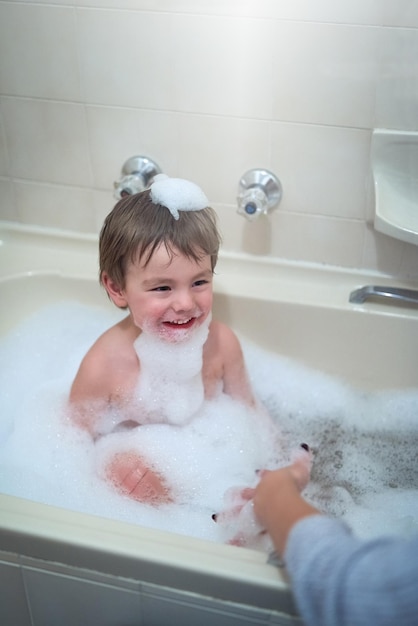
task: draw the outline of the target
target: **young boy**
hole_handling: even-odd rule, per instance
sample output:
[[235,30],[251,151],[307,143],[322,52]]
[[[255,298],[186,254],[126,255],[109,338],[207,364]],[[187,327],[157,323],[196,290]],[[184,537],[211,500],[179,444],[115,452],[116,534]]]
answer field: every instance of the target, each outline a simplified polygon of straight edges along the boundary
[[[70,402],[75,422],[97,439],[108,430],[102,416],[110,415],[113,429],[130,428],[153,422],[186,423],[195,415],[204,400],[212,398],[221,391],[250,406],[255,404],[247,376],[240,344],[232,330],[220,322],[211,320],[213,294],[212,281],[220,243],[215,214],[200,188],[188,181],[159,176],[147,191],[121,199],[106,218],[100,236],[100,280],[115,305],[128,311],[127,317],[106,331],[94,344],[83,359],[71,389]],[[138,500],[153,503],[169,502],[173,498],[164,477],[153,471],[149,461],[133,451],[116,454],[105,470],[107,475],[121,491]]]

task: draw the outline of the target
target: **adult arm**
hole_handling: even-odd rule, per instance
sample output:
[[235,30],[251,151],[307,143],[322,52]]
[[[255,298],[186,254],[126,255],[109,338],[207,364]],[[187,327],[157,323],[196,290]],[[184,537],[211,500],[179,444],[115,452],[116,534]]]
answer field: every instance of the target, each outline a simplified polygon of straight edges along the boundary
[[373,624],[381,626],[416,626],[418,613],[418,537],[408,541],[396,537],[371,540],[362,540],[352,535],[348,527],[340,521],[322,516],[306,517],[298,522],[290,532],[284,557],[298,607],[307,626],[369,626]]
[[307,626],[368,626],[375,624],[381,626],[412,626],[417,624],[418,606],[418,538],[408,541],[397,538],[382,538],[366,541],[355,537],[343,522],[323,515],[303,499],[300,493],[308,481],[309,473],[301,462],[280,470],[264,473],[254,493],[254,510],[260,521],[270,534],[277,550],[284,558],[299,611]]

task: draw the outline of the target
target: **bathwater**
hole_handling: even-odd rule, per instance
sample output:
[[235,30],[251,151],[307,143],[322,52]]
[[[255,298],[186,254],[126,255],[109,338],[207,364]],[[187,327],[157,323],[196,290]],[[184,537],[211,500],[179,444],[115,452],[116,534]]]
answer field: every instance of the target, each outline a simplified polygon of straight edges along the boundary
[[[187,425],[151,424],[130,431],[108,434],[95,444],[68,419],[67,400],[71,384],[83,356],[101,333],[121,318],[121,314],[73,302],[64,302],[37,312],[0,341],[1,399],[0,446],[0,492],[62,507],[218,542],[226,541],[225,530],[212,521],[212,514],[224,507],[224,493],[231,487],[256,485],[256,469],[285,465],[301,442],[308,443],[314,453],[312,480],[305,493],[308,499],[325,512],[345,518],[358,535],[367,537],[390,532],[407,536],[418,532],[418,465],[416,461],[418,441],[418,390],[365,393],[354,389],[344,382],[308,368],[285,357],[262,350],[242,336],[241,340],[253,388],[277,425],[281,435],[279,446],[257,415],[223,394],[207,403],[201,413]],[[158,507],[139,503],[119,494],[103,477],[103,465],[109,454],[134,446],[146,453],[172,486],[176,502]]]

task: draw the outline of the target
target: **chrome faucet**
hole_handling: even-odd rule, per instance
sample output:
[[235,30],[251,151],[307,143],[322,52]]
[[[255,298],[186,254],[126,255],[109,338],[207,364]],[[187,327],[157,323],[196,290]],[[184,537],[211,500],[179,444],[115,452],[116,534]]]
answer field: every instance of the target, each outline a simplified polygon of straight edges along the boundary
[[120,180],[114,182],[114,197],[118,200],[125,196],[133,195],[142,191],[148,187],[153,182],[153,178],[162,171],[160,167],[152,160],[144,156],[132,156],[123,165]]
[[374,298],[393,300],[413,304],[418,306],[418,290],[394,287],[382,286],[367,285],[351,292],[348,300],[352,303],[364,303],[367,299]]
[[238,208],[237,212],[245,217],[250,221],[254,221],[262,215],[268,215],[272,210],[278,206],[283,194],[282,186],[278,178],[273,173],[268,170],[262,169],[254,169],[246,172],[241,178],[239,182],[237,202],[238,202]]

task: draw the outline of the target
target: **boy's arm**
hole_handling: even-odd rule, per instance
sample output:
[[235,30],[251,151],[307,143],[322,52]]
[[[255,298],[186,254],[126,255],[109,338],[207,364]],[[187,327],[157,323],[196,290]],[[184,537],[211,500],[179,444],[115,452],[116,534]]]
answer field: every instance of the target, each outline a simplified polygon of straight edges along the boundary
[[90,433],[94,439],[97,435],[97,427],[100,416],[108,409],[110,400],[109,393],[109,383],[106,371],[103,371],[102,363],[92,348],[84,358],[81,364],[74,380],[70,391],[69,400],[71,416],[73,420],[77,425]]
[[223,376],[224,392],[234,398],[242,401],[249,406],[254,407],[256,403],[249,379],[240,342],[232,330],[227,326],[223,324],[219,324],[219,344],[221,348],[223,356]]
[[74,422],[87,431],[95,438],[101,434],[98,430],[101,422],[109,416],[108,412],[124,408],[129,397],[130,389],[135,383],[137,372],[137,357],[133,350],[127,349],[132,343],[125,319],[103,333],[91,347],[83,359],[72,385],[70,392],[69,401]]
[[[89,432],[93,439],[97,440],[103,434],[103,419],[111,408],[112,400],[112,393],[115,387],[122,393],[122,381],[115,383],[115,378],[101,350],[97,350],[96,344],[87,354],[81,364],[72,386],[69,399],[71,415],[74,422],[80,427]],[[133,450],[129,452],[122,452],[114,454],[106,464],[105,473],[107,479],[111,481],[117,490],[133,499],[155,505],[170,502],[172,498],[170,489],[161,475],[155,471],[141,454]],[[125,383],[129,378],[129,373],[117,368],[124,373],[123,379]],[[130,423],[129,414],[124,423]],[[112,410],[121,409],[120,405]]]

